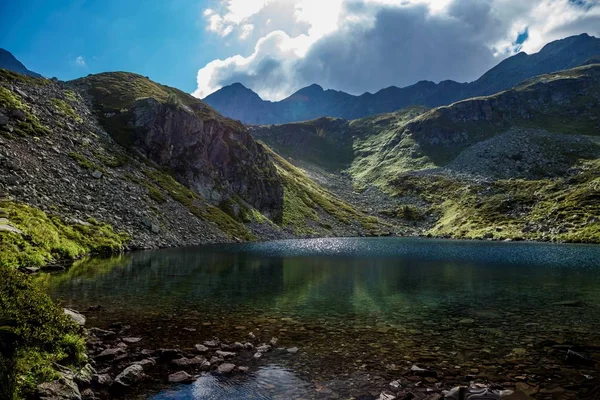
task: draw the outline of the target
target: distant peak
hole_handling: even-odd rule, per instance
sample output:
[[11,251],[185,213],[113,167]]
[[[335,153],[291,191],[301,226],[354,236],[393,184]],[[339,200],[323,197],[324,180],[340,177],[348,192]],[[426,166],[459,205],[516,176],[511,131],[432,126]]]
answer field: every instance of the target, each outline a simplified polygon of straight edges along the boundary
[[249,89],[241,83],[240,82],[236,82],[230,85],[228,85],[228,87],[233,88],[238,88]]
[[300,95],[304,96],[317,95],[323,92],[324,92],[324,90],[320,85],[316,84],[310,84],[312,85],[303,88],[294,93],[291,97],[293,96]]

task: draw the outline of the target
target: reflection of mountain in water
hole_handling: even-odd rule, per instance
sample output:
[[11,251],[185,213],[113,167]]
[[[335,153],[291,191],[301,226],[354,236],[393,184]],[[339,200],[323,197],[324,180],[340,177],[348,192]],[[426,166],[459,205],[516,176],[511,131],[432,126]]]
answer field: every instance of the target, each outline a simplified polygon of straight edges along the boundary
[[[192,310],[207,314],[244,312],[312,318],[358,318],[377,315],[390,322],[404,321],[412,315],[425,313],[432,316],[450,313],[463,313],[471,309],[523,307],[537,309],[545,307],[548,302],[583,298],[597,303],[598,271],[580,269],[600,255],[599,248],[582,246],[508,245],[465,242],[443,242],[416,240],[388,239],[335,239],[341,244],[330,257],[321,251],[315,243],[310,244],[313,256],[306,252],[306,242],[300,241],[135,253],[110,259],[95,259],[80,263],[64,274],[44,276],[53,295],[73,306],[106,305],[110,308],[154,313]],[[330,248],[330,239],[324,245]]]

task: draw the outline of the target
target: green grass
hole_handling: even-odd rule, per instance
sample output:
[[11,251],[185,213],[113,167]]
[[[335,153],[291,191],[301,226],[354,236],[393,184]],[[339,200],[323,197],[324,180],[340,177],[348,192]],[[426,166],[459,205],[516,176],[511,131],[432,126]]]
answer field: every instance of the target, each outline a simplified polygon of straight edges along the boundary
[[25,205],[11,202],[3,203],[3,209],[7,212],[10,223],[24,233],[23,235],[5,232],[1,232],[0,253],[0,266],[15,268],[22,267],[40,267],[52,261],[68,259],[75,259],[90,253],[110,253],[122,251],[123,247],[129,240],[128,234],[115,232],[111,226],[94,221],[88,226],[67,224],[58,217],[49,215],[35,208]]
[[100,166],[91,161],[83,155],[75,152],[71,152],[67,154],[69,155],[68,156],[77,162],[80,167],[89,170],[93,171],[97,170],[103,173],[106,173],[106,170]]
[[83,123],[83,119],[75,111],[68,103],[60,99],[54,98],[51,101],[59,112],[66,116],[70,117],[71,118],[75,121],[79,123]]
[[396,196],[416,196],[428,204],[429,210],[423,209],[413,211],[424,213],[430,211],[439,217],[429,234],[433,236],[471,239],[492,238],[499,240],[507,239],[516,240],[542,240],[593,243],[600,243],[600,223],[592,221],[600,215],[600,160],[583,161],[581,173],[560,178],[528,180],[522,179],[500,180],[484,184],[476,184],[433,175],[421,176],[400,176],[391,185]]
[[327,214],[331,218],[345,225],[355,224],[362,228],[369,235],[382,235],[386,230],[387,226],[375,217],[362,213],[347,203],[339,199],[306,176],[302,171],[266,147],[276,165],[278,174],[282,178],[284,189],[284,198],[283,215],[281,225],[292,229],[297,235],[310,236],[328,232],[331,228],[322,222],[321,213]]
[[21,110],[25,115],[25,121],[19,121],[15,127],[16,132],[25,135],[32,136],[48,134],[50,131],[46,127],[42,125],[38,118],[33,114],[32,114],[29,106],[23,102],[20,96],[12,91],[0,85],[0,107],[9,109],[10,110]]
[[58,374],[54,367],[55,363],[70,367],[80,367],[85,360],[85,342],[81,331],[45,293],[30,278],[15,270],[2,266],[0,270],[0,316],[6,321],[10,321],[10,327],[0,330],[0,397],[7,400],[24,398],[32,395],[37,384],[56,379]]
[[15,72],[0,68],[0,82],[4,81],[4,82],[28,84],[28,85],[41,86],[49,85],[51,82],[50,80],[43,78],[37,78],[25,75],[20,74]]
[[167,173],[155,170],[145,169],[144,172],[153,182],[169,194],[172,199],[187,207],[190,212],[200,219],[214,223],[218,228],[231,237],[242,240],[256,240],[255,236],[241,223],[233,218],[222,210],[205,202],[202,198],[193,191],[180,183]]

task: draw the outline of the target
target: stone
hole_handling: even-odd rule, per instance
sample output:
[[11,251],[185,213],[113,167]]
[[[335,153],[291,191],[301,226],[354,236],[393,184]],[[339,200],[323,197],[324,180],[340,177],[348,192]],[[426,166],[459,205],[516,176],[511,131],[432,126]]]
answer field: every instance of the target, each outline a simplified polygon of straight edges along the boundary
[[92,174],[92,177],[96,179],[98,179],[102,178],[103,174],[98,170],[94,170]]
[[394,395],[390,393],[382,392],[381,393],[378,398],[378,400],[395,400],[398,398]]
[[237,369],[239,371],[242,373],[247,373],[249,371],[249,367],[245,366],[238,366]]
[[96,398],[94,392],[89,388],[88,388],[81,392],[81,396],[82,400],[93,400]]
[[70,376],[61,373],[61,377],[56,381],[43,383],[37,386],[36,391],[37,399],[42,400],[81,400],[81,395],[78,387]]
[[458,322],[461,324],[463,324],[467,325],[475,323],[475,320],[470,318],[464,318],[466,319],[462,319]]
[[109,374],[99,374],[97,375],[93,375],[92,377],[92,381],[95,385],[107,387],[111,385],[113,381]]
[[218,373],[224,375],[232,373],[235,368],[235,365],[231,363],[222,363],[217,369]]
[[291,354],[295,354],[298,353],[299,349],[296,347],[291,347],[293,348],[289,348],[288,347],[287,352]]
[[[160,231],[160,227],[157,225],[152,223],[151,228],[152,233],[158,234]],[[191,328],[183,328],[187,330],[192,329],[191,332],[195,331],[195,329]]]
[[74,322],[80,326],[84,326],[86,322],[86,320],[85,316],[74,310],[70,309],[64,308],[64,313],[70,317],[73,321]]
[[244,344],[244,348],[247,350],[252,350],[254,349],[254,345],[252,343],[248,342],[247,342],[245,343]]
[[124,337],[126,338],[122,338],[122,341],[128,344],[134,344],[139,342],[143,339],[139,337]]
[[275,337],[274,337],[270,340],[269,344],[274,347],[277,345],[278,341],[279,340]]
[[144,370],[142,366],[138,364],[133,364],[121,372],[115,379],[112,385],[117,387],[126,388],[132,386],[142,381],[145,377]]
[[196,357],[189,359],[191,358],[185,358],[185,357],[171,361],[171,363],[180,367],[183,367],[197,365],[201,365],[203,364],[207,361],[205,357],[200,356],[196,356]]
[[137,362],[136,364],[140,365],[144,370],[145,371],[147,371],[151,369],[155,366],[156,366],[156,361],[153,359],[149,358]]
[[201,344],[196,344],[195,347],[196,351],[198,351],[200,353],[205,353],[210,349],[206,346]]
[[74,380],[78,385],[80,387],[85,387],[90,386],[92,382],[92,378],[96,373],[95,369],[89,364],[87,364],[74,376]]
[[244,349],[244,345],[243,344],[239,342],[236,342],[232,345],[233,349],[238,350],[242,350]]
[[262,358],[263,354],[264,353],[258,352],[256,352],[253,356],[254,359],[258,360]]
[[219,342],[216,340],[211,340],[209,341],[205,341],[203,344],[208,347],[219,347]]
[[118,348],[110,348],[103,351],[101,353],[94,357],[96,360],[100,360],[104,361],[111,360],[126,353],[125,349],[120,348],[116,347]]
[[195,381],[195,378],[189,374],[184,371],[179,371],[168,376],[168,382],[171,383],[191,383],[191,382]]
[[110,340],[116,338],[117,334],[113,331],[107,330],[105,330],[98,328],[93,327],[88,330],[89,333],[99,338],[104,339]]
[[214,353],[217,355],[224,358],[231,358],[236,356],[237,354],[233,352],[228,352],[220,350],[218,350]]
[[401,386],[400,382],[396,380],[391,382],[390,381],[389,387],[392,392],[397,392],[400,390]]
[[270,351],[273,348],[269,345],[260,345],[262,346],[258,346],[256,349],[258,352],[263,353]]

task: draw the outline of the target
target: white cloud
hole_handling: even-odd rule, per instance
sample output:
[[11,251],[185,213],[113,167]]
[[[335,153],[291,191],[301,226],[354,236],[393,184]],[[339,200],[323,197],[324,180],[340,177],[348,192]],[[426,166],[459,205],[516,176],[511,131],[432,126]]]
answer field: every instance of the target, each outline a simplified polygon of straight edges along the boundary
[[244,24],[241,28],[241,32],[239,37],[243,40],[248,38],[252,33],[254,30],[254,25],[252,24]]
[[[198,97],[204,97],[225,85],[239,81],[259,93],[263,98],[277,100],[304,86],[314,83],[357,94],[392,85],[403,86],[422,80],[473,80],[499,61],[520,49],[529,53],[537,52],[547,42],[571,35],[586,32],[592,35],[600,36],[600,0],[304,0],[220,0],[217,6],[204,11],[207,29],[231,42],[235,39],[246,54],[238,54],[222,60],[214,60],[197,72],[198,89],[193,94]],[[522,45],[515,45],[516,37],[527,29],[529,37]]]
[[86,67],[87,65],[85,60],[83,56],[77,56],[75,60],[75,65],[79,67]]

